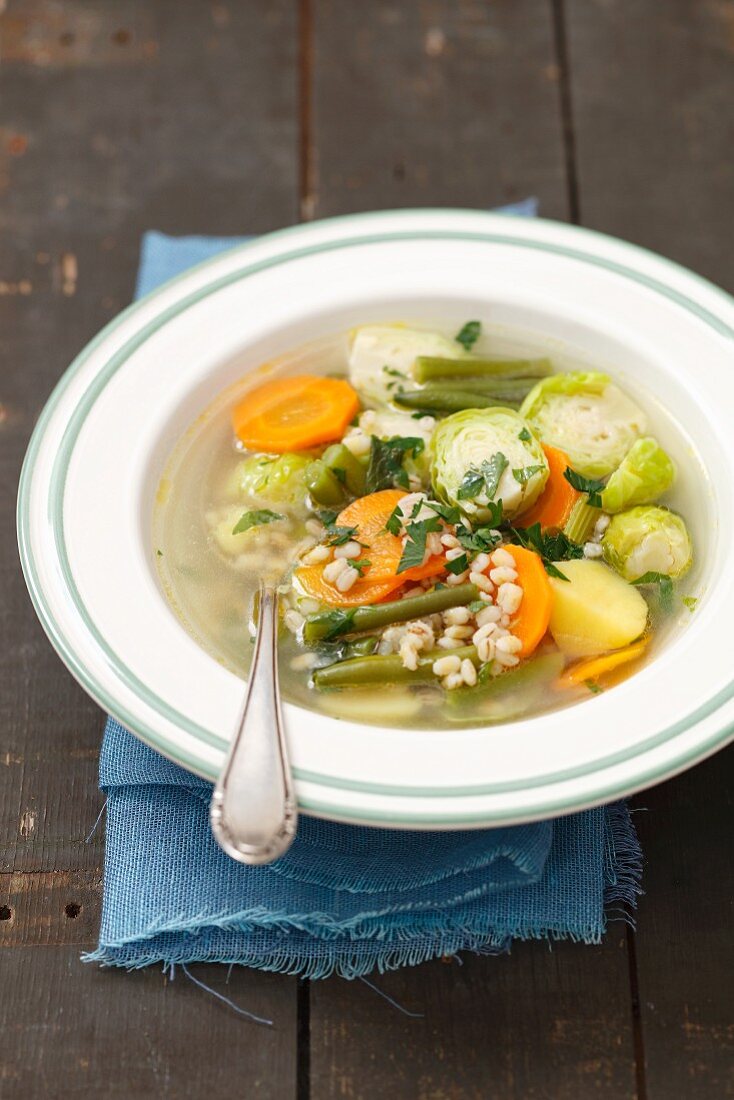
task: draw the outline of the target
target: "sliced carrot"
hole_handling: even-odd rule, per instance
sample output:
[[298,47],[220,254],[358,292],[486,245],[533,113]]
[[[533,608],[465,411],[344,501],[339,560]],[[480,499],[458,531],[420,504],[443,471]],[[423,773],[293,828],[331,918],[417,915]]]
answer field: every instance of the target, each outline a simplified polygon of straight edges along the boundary
[[407,580],[417,580],[436,575],[444,571],[446,558],[443,554],[432,557],[423,565],[411,567],[398,575],[397,571],[403,552],[402,539],[386,530],[385,525],[397,504],[407,493],[402,489],[387,489],[357,499],[343,509],[336,521],[337,525],[356,528],[356,538],[367,546],[363,556],[371,562],[371,566],[366,570],[364,576],[372,582],[380,582],[394,579],[397,575],[401,583]]
[[339,606],[367,605],[381,601],[408,581],[413,581],[441,574],[445,569],[446,560],[444,554],[433,556],[424,564],[397,573],[403,550],[402,539],[386,530],[385,525],[396,505],[406,494],[404,490],[388,489],[359,498],[342,510],[335,523],[339,526],[356,528],[355,538],[365,545],[360,557],[370,562],[364,569],[362,575],[345,594],[323,577],[324,565],[302,566],[295,571],[296,580],[305,593],[327,604]]
[[519,656],[524,659],[533,652],[546,634],[550,618],[553,599],[553,592],[540,556],[532,551],[516,545],[507,545],[502,548],[511,554],[515,561],[515,568],[518,574],[517,583],[523,590],[523,597],[518,614],[514,619],[510,628],[513,634],[521,640],[522,646]]
[[299,450],[340,439],[359,407],[359,400],[355,391],[346,381],[313,375],[304,375],[273,380],[251,391],[233,410],[232,423],[236,435],[249,450],[276,453]]
[[393,594],[402,584],[402,575],[383,582],[372,582],[365,577],[360,579],[346,592],[341,592],[323,577],[323,565],[300,566],[295,572],[296,581],[304,594],[331,606],[366,606],[380,602]]
[[550,473],[542,494],[529,510],[518,517],[518,524],[523,527],[528,527],[535,523],[540,523],[542,529],[552,529],[559,530],[564,527],[574,506],[581,494],[572,487],[564,476],[565,469],[572,464],[567,455],[559,449],[544,445],[543,448],[548,462]]
[[587,681],[595,681],[625,664],[635,660],[642,656],[646,648],[648,639],[643,638],[623,648],[598,657],[577,662],[564,671],[555,684],[560,688],[570,688],[578,686]]

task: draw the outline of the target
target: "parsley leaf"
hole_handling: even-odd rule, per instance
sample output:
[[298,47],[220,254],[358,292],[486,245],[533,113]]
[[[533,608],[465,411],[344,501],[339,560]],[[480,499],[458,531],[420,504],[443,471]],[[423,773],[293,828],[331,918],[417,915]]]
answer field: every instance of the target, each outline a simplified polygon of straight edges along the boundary
[[441,530],[441,524],[438,516],[410,523],[406,529],[407,540],[396,573],[399,574],[412,567],[422,565],[426,548],[426,542],[428,533]]
[[403,466],[406,456],[416,457],[425,449],[425,441],[419,437],[393,437],[384,441],[372,435],[370,455],[366,476],[364,493],[367,494],[394,487],[409,488],[409,477]]
[[584,681],[585,685],[592,694],[597,694],[602,693],[603,689],[596,683],[592,679],[588,679]]
[[234,527],[232,531],[233,535],[245,532],[255,526],[265,525],[278,520],[282,520],[286,518],[284,515],[276,513],[268,509],[260,509],[245,512]]
[[518,437],[521,441],[527,442],[531,440],[532,436],[530,432],[527,427],[523,427],[521,431],[519,432]]
[[682,597],[682,602],[692,614],[695,609],[698,601],[698,597],[685,596],[687,597]]
[[503,453],[498,451],[488,460],[483,460],[479,467],[472,466],[467,470],[457,493],[457,499],[474,499],[484,491],[489,502],[493,499],[503,472],[509,466],[509,461]]
[[455,337],[455,341],[459,343],[464,347],[466,351],[470,351],[478,339],[481,333],[481,321],[470,321],[465,323],[459,332]]
[[360,577],[363,576],[365,569],[371,566],[372,562],[367,559],[356,560],[354,559],[346,559],[347,565],[357,571]]
[[544,465],[530,465],[522,468],[513,468],[512,473],[514,478],[520,485],[524,485],[536,474],[544,469]]
[[465,553],[460,555],[452,560],[446,562],[446,571],[454,575],[462,574],[468,567],[469,563],[467,554]]
[[553,562],[583,557],[583,547],[567,538],[561,531],[555,534],[543,534],[540,523],[536,523],[527,528],[510,528],[511,537],[522,546],[535,552],[541,557],[546,571],[551,576],[568,582],[568,578],[557,567]]
[[343,468],[335,466],[331,466],[331,471],[342,485],[346,485],[346,470]]
[[630,583],[637,585],[650,585],[657,584],[659,593],[661,609],[668,613],[673,608],[673,582],[669,575],[653,571],[648,571]]
[[467,605],[467,609],[473,614],[475,614],[480,611],[484,609],[488,606],[486,602],[480,599],[473,601]]
[[338,512],[331,510],[318,510],[317,515],[321,523],[327,528],[334,524],[338,516]]
[[491,527],[480,527],[473,531],[465,525],[458,525],[455,530],[456,537],[463,548],[473,552],[487,552],[494,548],[501,538],[500,534]]
[[403,518],[402,511],[399,504],[397,504],[386,521],[385,528],[388,532],[395,536],[399,536],[401,532],[403,524]]
[[332,523],[326,527],[327,541],[327,545],[332,546],[342,546],[351,541],[357,542],[362,546],[366,545],[361,543],[357,537],[358,529],[356,526],[347,526],[337,525]]
[[461,513],[459,507],[447,505],[431,500],[426,500],[422,503],[433,511],[447,523],[451,525],[457,524],[461,518]]
[[308,622],[327,626],[327,631],[320,637],[324,641],[329,641],[341,634],[350,632],[353,627],[355,608],[346,611],[341,609],[334,609],[328,612],[321,613],[309,618]]
[[575,490],[588,494],[588,503],[591,507],[602,508],[602,500],[600,495],[605,487],[605,480],[586,478],[569,467],[564,470],[564,477]]

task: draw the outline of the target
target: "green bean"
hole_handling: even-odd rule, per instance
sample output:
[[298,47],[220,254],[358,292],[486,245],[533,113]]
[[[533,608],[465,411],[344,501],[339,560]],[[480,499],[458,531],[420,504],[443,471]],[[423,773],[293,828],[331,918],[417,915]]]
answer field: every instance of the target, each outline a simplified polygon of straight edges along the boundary
[[413,376],[418,383],[429,382],[439,378],[472,378],[480,376],[538,378],[550,374],[552,369],[550,360],[546,358],[513,360],[497,358],[453,359],[434,357],[418,356],[413,367]]
[[[327,448],[321,459],[325,464],[346,487],[352,495],[359,496],[364,494],[366,475],[366,469],[344,444],[338,443]],[[336,471],[342,471],[341,475]]]
[[433,412],[453,412],[471,408],[480,408],[498,406],[508,406],[519,407],[519,401],[501,401],[483,394],[464,391],[442,389],[431,387],[421,391],[404,391],[395,395],[394,402],[402,407]]
[[322,459],[316,459],[306,467],[304,478],[306,486],[313,500],[319,504],[327,506],[340,505],[344,503],[345,497],[344,487],[337,477]]
[[[477,702],[502,698],[518,691],[531,692],[544,684],[548,683],[560,674],[564,666],[564,657],[559,651],[556,650],[537,656],[495,676],[484,678],[480,672],[480,680],[475,686],[455,689],[447,693],[447,700],[451,707],[459,710],[473,706]],[[532,703],[532,693],[527,699]],[[484,666],[483,672],[489,669],[489,666]]]
[[478,598],[479,592],[475,585],[467,583],[450,587],[439,588],[400,600],[357,608],[352,611],[331,611],[310,616],[306,619],[303,636],[306,645],[312,645],[325,638],[343,634],[374,630],[399,622],[407,621],[469,603]]
[[583,544],[588,541],[592,534],[596,523],[602,513],[601,509],[590,506],[583,495],[574,505],[563,530],[568,539],[579,544]]
[[417,669],[412,670],[405,667],[399,655],[377,655],[353,658],[316,670],[313,675],[314,686],[320,689],[339,687],[352,687],[372,683],[394,683],[426,681],[434,678],[432,667],[435,661],[450,654],[458,657],[462,660],[468,658],[477,666],[479,661],[475,647],[468,646],[450,650],[438,649],[417,656]]
[[515,400],[522,401],[535,383],[535,379],[511,378],[480,377],[454,380],[444,378],[431,380],[421,392],[429,391],[435,393],[455,392],[458,386],[462,392],[474,394],[481,394],[494,397],[500,400]]

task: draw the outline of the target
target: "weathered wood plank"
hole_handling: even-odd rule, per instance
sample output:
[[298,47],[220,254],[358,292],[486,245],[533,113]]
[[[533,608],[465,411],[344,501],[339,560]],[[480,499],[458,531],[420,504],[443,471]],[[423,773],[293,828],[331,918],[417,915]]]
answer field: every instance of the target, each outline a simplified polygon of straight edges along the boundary
[[253,1024],[190,982],[178,967],[173,983],[156,968],[127,973],[80,964],[78,947],[0,948],[4,992],[0,1004],[0,1027],[3,1038],[0,1054],[0,1092],[5,1100],[47,1100],[48,1096],[130,1097],[145,1100],[216,1095],[257,1097],[266,1100],[287,1100],[296,1096],[295,1005],[292,983],[277,976],[234,969],[227,983],[227,968],[218,965],[192,966],[194,976],[247,1010],[274,1022],[272,1028]]
[[669,255],[730,288],[734,287],[734,259],[729,238],[734,202],[734,114],[731,110],[734,60],[734,7],[729,0],[706,2],[687,0],[565,0],[574,128],[583,224],[624,237]]
[[89,945],[94,943],[99,926],[102,900],[102,875],[95,871],[21,872],[0,874],[0,947],[23,947],[35,945]]
[[491,958],[465,957],[464,964],[438,962],[370,979],[408,1011],[425,1013],[422,1019],[408,1018],[362,983],[333,979],[311,985],[311,1076],[313,1095],[323,1100],[354,1096],[366,1100],[388,1095],[398,1100],[433,1100],[444,1097],[465,1100],[571,1100],[590,1095],[618,1100],[636,1095],[624,932],[617,926],[602,947],[535,943],[517,944],[509,957]]
[[361,5],[329,0],[312,0],[311,48],[308,52],[313,68],[312,120],[306,177],[305,216],[321,216],[376,208],[437,205],[486,207],[537,194],[547,217],[566,217],[566,187],[559,107],[558,69],[554,52],[550,5],[532,0],[490,4],[475,0],[402,3],[386,0]]
[[646,1057],[648,1100],[665,1100],[672,1096],[685,1100],[715,1100],[734,1095],[734,944],[734,879],[731,856],[731,824],[734,806],[734,750],[730,749],[686,774],[639,796],[635,802],[647,810],[635,816],[646,857],[645,896],[641,899],[636,944],[641,1025]]
[[20,462],[33,423],[54,382],[86,341],[131,299],[141,233],[149,227],[176,233],[238,233],[263,231],[295,220],[298,211],[297,14],[293,0],[255,0],[245,5],[166,1],[152,5],[134,0],[12,3],[0,18],[2,123],[0,134],[0,232],[4,241],[0,261],[0,402],[0,507],[7,521],[0,525],[0,658],[2,747],[0,751],[0,870],[95,869],[101,865],[102,835],[83,845],[103,800],[96,788],[97,751],[104,717],[60,665],[36,623],[20,576],[11,521]]

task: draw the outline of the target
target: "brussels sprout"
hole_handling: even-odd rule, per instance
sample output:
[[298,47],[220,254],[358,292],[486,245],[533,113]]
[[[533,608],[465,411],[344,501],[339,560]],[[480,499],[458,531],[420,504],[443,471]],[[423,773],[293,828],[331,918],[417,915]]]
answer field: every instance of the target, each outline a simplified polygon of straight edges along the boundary
[[657,506],[639,506],[613,516],[602,540],[604,558],[625,580],[634,581],[649,573],[677,578],[686,573],[692,562],[692,545],[685,523],[679,515],[665,508]]
[[603,374],[595,372],[572,372],[550,376],[537,383],[524,400],[519,413],[530,421],[543,442],[556,446],[568,454],[573,469],[589,478],[605,477],[618,467],[636,440],[646,430],[646,418],[643,412]]
[[397,387],[406,383],[413,384],[411,372],[414,361],[419,355],[455,359],[472,358],[460,344],[444,336],[433,332],[412,329],[398,325],[388,326],[367,325],[352,331],[349,358],[349,381],[363,398],[378,405],[389,404]]
[[653,437],[637,439],[618,468],[614,471],[601,495],[603,509],[610,513],[618,513],[633,506],[652,503],[671,487],[675,478],[675,468],[671,459]]
[[543,490],[549,475],[548,463],[540,443],[530,430],[527,423],[513,410],[501,407],[469,409],[454,414],[439,422],[434,432],[431,444],[432,457],[431,474],[435,490],[446,503],[457,505],[469,519],[485,522],[493,517],[488,504],[502,500],[505,518],[512,518],[531,506]]
[[313,457],[305,454],[285,453],[279,456],[252,455],[242,460],[231,473],[225,488],[227,496],[259,504],[271,503],[283,506],[293,515],[306,515],[306,491],[305,472]]

